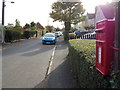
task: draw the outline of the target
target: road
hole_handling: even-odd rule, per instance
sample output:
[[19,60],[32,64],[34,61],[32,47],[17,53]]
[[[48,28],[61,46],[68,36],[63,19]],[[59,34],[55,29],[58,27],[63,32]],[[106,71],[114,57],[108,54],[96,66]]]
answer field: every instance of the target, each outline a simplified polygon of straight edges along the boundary
[[42,45],[41,40],[41,38],[37,39],[34,39],[24,40],[20,42],[18,42],[11,44],[3,46],[2,59],[2,88],[33,88],[35,87],[43,81],[45,77],[48,65],[49,65],[49,61],[54,47],[56,46],[54,45]]

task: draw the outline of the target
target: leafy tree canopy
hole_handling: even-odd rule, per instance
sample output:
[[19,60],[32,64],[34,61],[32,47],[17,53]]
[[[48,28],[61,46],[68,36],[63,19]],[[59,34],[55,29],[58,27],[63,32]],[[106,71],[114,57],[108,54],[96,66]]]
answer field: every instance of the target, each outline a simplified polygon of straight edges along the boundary
[[36,24],[33,22],[30,23],[31,27],[35,27]]
[[23,28],[26,29],[30,29],[30,26],[27,22]]
[[31,28],[31,30],[36,30],[37,26],[36,28],[36,23],[35,22],[31,22],[30,24]]
[[83,6],[81,2],[55,2],[54,4],[53,2],[52,8],[52,12],[50,13],[50,17],[54,19],[54,21],[58,21],[63,22],[61,21],[66,22],[70,22],[72,24],[76,24],[82,20],[81,18],[83,15],[85,11],[85,8],[84,10]]
[[19,27],[20,26],[20,22],[17,18],[15,21],[15,27]]
[[53,26],[48,26],[50,25],[44,27],[50,32],[51,32],[55,29],[54,28]]

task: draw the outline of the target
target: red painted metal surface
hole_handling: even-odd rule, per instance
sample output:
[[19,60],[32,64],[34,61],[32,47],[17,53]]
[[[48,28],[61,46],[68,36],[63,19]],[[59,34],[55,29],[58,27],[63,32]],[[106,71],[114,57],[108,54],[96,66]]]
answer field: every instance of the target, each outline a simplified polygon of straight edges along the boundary
[[104,75],[109,75],[110,71],[111,73],[112,67],[111,69],[111,64],[114,58],[114,49],[110,46],[114,46],[114,42],[115,26],[115,20],[106,20],[108,19],[101,21],[96,23],[96,69]]

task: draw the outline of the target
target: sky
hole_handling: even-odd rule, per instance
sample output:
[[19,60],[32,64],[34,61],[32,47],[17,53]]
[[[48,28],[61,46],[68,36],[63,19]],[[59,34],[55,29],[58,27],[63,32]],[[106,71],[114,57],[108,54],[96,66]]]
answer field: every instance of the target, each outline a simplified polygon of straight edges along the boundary
[[[11,23],[15,24],[15,20],[18,19],[20,22],[21,26],[23,26],[27,23],[31,23],[33,20],[36,24],[38,22],[42,23],[40,24],[44,26],[50,25],[53,25],[54,27],[58,27],[62,28],[63,27],[61,23],[57,22],[53,22],[53,21],[54,20],[50,19],[49,14],[51,10],[51,4],[58,0],[4,0],[6,1],[5,4],[6,4],[5,11],[5,25],[9,24],[7,23]],[[86,12],[90,13],[94,13],[95,9],[94,9],[96,5],[103,4],[107,3],[105,2],[110,2],[113,0],[80,0],[82,3],[86,11]],[[0,0],[1,5],[0,6],[0,10],[2,13],[2,0]],[[16,2],[14,4],[7,1],[12,1]],[[2,15],[0,18],[0,22],[1,20]],[[1,12],[0,14],[1,16]]]

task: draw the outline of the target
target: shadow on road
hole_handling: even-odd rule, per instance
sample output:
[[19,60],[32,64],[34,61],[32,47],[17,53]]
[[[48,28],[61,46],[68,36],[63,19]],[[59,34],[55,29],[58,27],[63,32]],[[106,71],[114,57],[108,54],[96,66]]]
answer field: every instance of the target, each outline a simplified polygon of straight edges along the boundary
[[36,40],[32,39],[30,42],[30,40],[26,40],[26,42],[24,41],[19,42],[12,44],[4,46],[3,48],[8,48],[2,51],[4,52],[2,52],[4,56],[7,55],[9,55],[18,54],[18,53],[22,55],[20,56],[32,56],[42,53],[46,52],[52,49],[53,49],[54,45],[42,45],[41,41],[39,40],[41,39],[34,39]]

